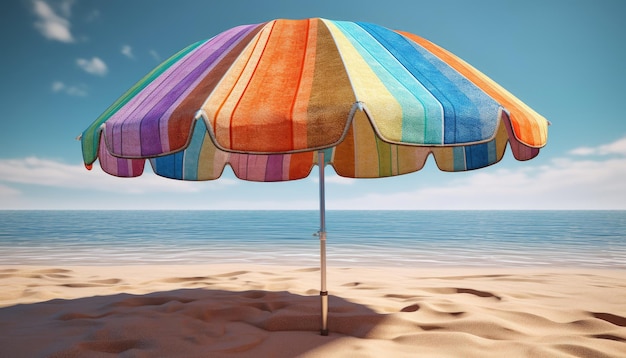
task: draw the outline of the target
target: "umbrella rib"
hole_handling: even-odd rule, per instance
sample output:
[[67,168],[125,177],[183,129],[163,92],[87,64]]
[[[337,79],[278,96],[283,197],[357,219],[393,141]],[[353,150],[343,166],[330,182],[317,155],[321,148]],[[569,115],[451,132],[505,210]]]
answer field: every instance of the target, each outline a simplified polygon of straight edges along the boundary
[[295,89],[294,97],[290,109],[289,117],[292,121],[291,132],[290,145],[291,149],[295,147],[294,132],[294,127],[293,123],[295,107],[296,107],[301,85],[305,67],[309,39],[310,23],[310,19],[307,19],[306,33],[304,37],[306,39],[304,46],[305,49],[302,54],[302,59],[300,62],[300,69],[297,83]]

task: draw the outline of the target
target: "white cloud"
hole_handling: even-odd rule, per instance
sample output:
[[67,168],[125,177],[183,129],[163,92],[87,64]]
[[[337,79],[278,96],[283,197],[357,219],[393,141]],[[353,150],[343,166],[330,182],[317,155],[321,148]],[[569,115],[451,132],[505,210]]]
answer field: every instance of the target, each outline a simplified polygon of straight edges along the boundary
[[88,14],[84,17],[85,22],[92,22],[99,18],[100,16],[100,11],[96,9],[94,9]]
[[53,92],[59,92],[64,90],[65,89],[65,85],[64,83],[59,81],[55,81],[54,83],[53,81],[52,88]]
[[20,193],[19,191],[6,185],[0,184],[0,198],[4,197],[15,196],[19,195]]
[[76,96],[83,97],[88,95],[87,91],[84,85],[74,86],[75,85],[69,86],[64,83],[60,81],[54,81],[51,87],[52,91],[56,93],[63,93],[67,94],[71,96]]
[[583,147],[577,148],[571,151],[570,150],[570,154],[582,156],[595,155],[611,155],[615,154],[620,155],[626,155],[626,137],[613,142],[603,145],[596,147]]
[[75,2],[74,0],[64,0],[59,4],[59,8],[63,16],[68,17],[72,16],[71,15],[71,8]]
[[85,71],[91,74],[102,76],[106,75],[108,71],[107,65],[98,57],[94,57],[90,60],[81,58],[77,59],[76,63]]
[[129,58],[134,59],[134,55],[132,51],[132,47],[128,45],[123,45],[121,49],[121,53],[125,56]]
[[[154,175],[148,167],[143,175],[137,178],[118,178],[104,173],[96,163],[91,171],[86,170],[83,165],[71,165],[52,160],[42,159],[34,157],[17,159],[0,159],[0,181],[8,183],[38,185],[42,186],[64,188],[97,190],[98,191],[122,193],[133,193],[137,194],[154,192],[165,193],[170,192],[191,193],[199,191],[201,187],[198,183],[169,180]],[[215,181],[216,185],[221,186],[233,184],[234,180],[223,179],[225,180]],[[210,187],[205,184],[203,188]]]
[[573,155],[585,156],[594,154],[594,148],[588,147],[580,147],[572,150],[569,153]]
[[626,184],[622,183],[620,178],[626,174],[626,159],[615,163],[579,162],[572,162],[570,167],[564,165],[551,167],[530,167],[526,170],[502,170],[487,174],[476,174],[452,184],[426,188],[419,190],[382,195],[376,194],[369,194],[355,198],[335,201],[330,201],[329,207],[335,209],[363,208],[428,210],[451,209],[465,210],[480,209],[559,209],[563,210],[574,209],[626,209]]
[[149,52],[152,57],[158,62],[162,61],[161,60],[161,58],[159,54],[154,50],[150,50],[150,52]]
[[583,151],[578,148],[571,153],[584,153],[621,154],[617,157],[605,157],[600,159],[588,160],[565,158],[555,158],[547,165],[534,165],[530,162],[525,163],[522,169],[496,169],[477,171],[449,182],[416,190],[384,194],[370,193],[347,199],[327,200],[330,209],[352,209],[359,208],[428,210],[445,209],[469,210],[474,209],[556,209],[564,210],[573,209],[609,209],[622,210],[626,209],[626,155],[623,147],[626,137],[615,142]]
[[75,42],[75,40],[70,30],[71,25],[68,19],[71,13],[71,8],[73,1],[63,1],[58,8],[60,15],[52,8],[50,4],[42,0],[35,0],[33,3],[33,10],[38,19],[35,23],[35,26],[43,36],[49,39],[69,43]]

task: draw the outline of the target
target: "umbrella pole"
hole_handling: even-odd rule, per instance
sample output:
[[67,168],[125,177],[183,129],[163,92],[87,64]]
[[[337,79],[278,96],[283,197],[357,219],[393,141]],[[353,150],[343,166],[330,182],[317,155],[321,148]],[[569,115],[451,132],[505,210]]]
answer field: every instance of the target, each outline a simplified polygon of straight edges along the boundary
[[321,304],[321,335],[326,336],[328,335],[327,321],[328,311],[328,294],[326,286],[326,238],[325,215],[325,186],[324,169],[325,163],[323,151],[318,151],[319,183],[320,205],[320,229],[318,233],[320,240],[321,278],[321,288],[320,292]]

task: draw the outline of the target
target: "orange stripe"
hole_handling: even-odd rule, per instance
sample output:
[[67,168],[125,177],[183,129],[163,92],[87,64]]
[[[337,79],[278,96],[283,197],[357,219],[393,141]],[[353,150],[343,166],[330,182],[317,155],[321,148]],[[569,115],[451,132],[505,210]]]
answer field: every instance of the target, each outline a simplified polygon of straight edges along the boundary
[[520,101],[509,93],[495,87],[481,76],[486,76],[479,71],[446,50],[416,35],[406,32],[399,31],[397,32],[409,38],[426,49],[456,70],[511,112],[511,121],[514,127],[516,135],[523,143],[533,147],[540,147],[544,146],[547,138],[547,132],[539,126],[538,119],[543,118],[531,109],[520,106],[515,100]]
[[315,152],[307,152],[291,154],[289,169],[289,180],[299,179],[304,178],[309,174],[311,170],[313,165],[314,155]]
[[332,164],[338,175],[345,177],[350,177],[352,178],[356,177],[356,150],[354,136],[354,126],[350,126],[344,140],[335,147],[335,153]]
[[[237,63],[244,57],[239,57],[234,61],[224,78],[228,79],[225,84],[220,82],[202,107],[213,120],[212,124],[217,142],[225,148],[232,149],[232,142],[230,130],[231,115],[227,114],[229,123],[228,125],[222,123],[224,129],[220,129],[217,122],[224,122],[225,118],[220,120],[220,115],[227,104],[232,105],[230,100],[236,88],[239,91],[238,83],[242,81],[243,76],[248,73],[247,68],[261,39],[263,31],[268,24],[260,26],[261,31],[255,35],[254,43],[251,47],[251,50],[246,49],[240,56],[246,56],[243,66]],[[239,70],[234,81],[230,78],[235,70]],[[224,127],[228,127],[228,135],[226,139],[224,135],[226,131]],[[210,109],[217,107],[214,112]],[[224,142],[227,138],[228,142]]]
[[[267,45],[271,37],[274,30],[274,26],[276,25],[276,20],[272,24],[268,38],[268,40],[265,44],[265,46],[262,51],[259,60],[260,61],[255,64],[255,68],[243,91],[244,95],[249,87],[256,72],[259,67],[259,64],[264,55],[267,48]],[[231,113],[229,129],[230,133],[230,138],[231,148],[234,148],[233,141],[233,124],[235,113],[241,102],[244,96],[240,96]],[[258,40],[255,44],[255,48],[258,44]],[[239,77],[241,79],[241,73]],[[246,66],[247,68],[247,63]]]
[[233,148],[241,150],[250,150],[262,152],[287,151],[293,149],[292,132],[293,134],[292,115],[293,102],[296,96],[305,54],[307,21],[295,20],[277,20],[268,39],[264,51],[250,80],[236,107],[233,111],[231,128]]
[[308,123],[309,117],[307,112],[309,105],[313,83],[315,66],[317,38],[317,29],[319,20],[308,21],[307,34],[307,40],[301,69],[301,73],[296,96],[293,102],[292,112],[293,124],[293,144],[294,148],[307,148],[308,140]]
[[[186,141],[188,136],[190,124],[183,126],[181,124],[194,118],[196,110],[201,107],[206,100],[208,94],[212,93],[220,80],[228,70],[231,63],[240,55],[251,40],[259,31],[263,27],[260,25],[252,30],[231,49],[228,52],[187,96],[172,113],[168,122],[168,134],[170,141],[170,148],[181,148],[185,143],[181,141]],[[215,128],[215,122],[212,127]]]

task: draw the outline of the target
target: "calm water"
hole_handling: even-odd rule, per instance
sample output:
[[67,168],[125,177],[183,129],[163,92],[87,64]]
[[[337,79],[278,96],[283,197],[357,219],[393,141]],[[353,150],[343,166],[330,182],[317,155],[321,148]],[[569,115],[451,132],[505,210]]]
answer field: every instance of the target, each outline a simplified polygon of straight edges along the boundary
[[[0,264],[85,265],[242,263],[303,265],[316,267],[319,263],[319,240],[313,235],[319,228],[319,214],[315,211],[0,211]],[[328,265],[340,266],[377,265],[416,267],[447,266],[512,266],[529,267],[540,266],[626,268],[626,211],[331,211],[327,213],[328,250]]]

